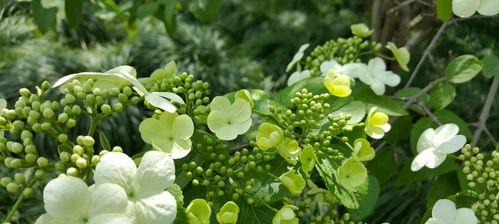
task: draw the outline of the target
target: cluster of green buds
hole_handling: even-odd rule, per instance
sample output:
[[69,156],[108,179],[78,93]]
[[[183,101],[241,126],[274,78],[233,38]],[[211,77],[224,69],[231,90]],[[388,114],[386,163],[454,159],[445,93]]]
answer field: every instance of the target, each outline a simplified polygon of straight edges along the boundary
[[499,199],[496,195],[499,195],[499,151],[492,151],[490,155],[486,155],[485,153],[479,152],[479,148],[475,147],[473,148],[469,145],[467,145],[461,150],[462,154],[458,157],[465,162],[464,163],[463,172],[466,176],[468,187],[474,190],[478,193],[478,200],[472,207],[477,217],[484,223],[499,223],[498,207]]
[[197,116],[206,116],[209,111],[206,106],[210,101],[209,97],[211,93],[211,89],[209,83],[198,80],[191,74],[188,74],[184,72],[184,73],[172,77],[163,79],[153,82],[150,86],[146,87],[152,91],[165,92],[172,92],[180,96],[185,100],[185,104],[179,105],[177,112],[181,114],[185,114]]
[[359,62],[361,56],[378,52],[382,49],[382,45],[376,42],[366,40],[360,37],[355,36],[347,39],[341,38],[331,40],[327,42],[322,45],[315,48],[312,52],[306,59],[305,64],[306,62],[305,68],[311,71],[312,76],[317,76],[321,75],[320,68],[321,65],[324,61],[333,59],[342,64],[346,64],[350,62]]

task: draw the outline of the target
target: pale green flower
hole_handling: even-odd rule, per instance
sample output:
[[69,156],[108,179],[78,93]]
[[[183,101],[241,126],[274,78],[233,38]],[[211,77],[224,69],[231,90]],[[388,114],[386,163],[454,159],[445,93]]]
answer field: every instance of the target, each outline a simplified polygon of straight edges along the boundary
[[175,159],[183,158],[190,152],[192,144],[190,139],[194,131],[194,125],[192,120],[187,114],[179,115],[176,113],[163,112],[159,117],[159,119],[151,118],[143,120],[139,126],[139,130],[144,141],[149,144],[153,145],[154,148],[161,151],[169,153]]
[[237,204],[232,201],[229,201],[224,204],[220,210],[216,215],[216,218],[219,224],[234,224],[236,223],[238,219],[238,215],[240,210]]
[[407,48],[405,47],[397,48],[397,47],[394,43],[390,42],[388,42],[388,44],[386,46],[392,53],[400,66],[404,71],[409,71],[407,64],[409,63],[410,59],[410,54]]
[[353,155],[362,162],[372,160],[375,156],[375,151],[368,141],[365,139],[356,139],[354,142],[354,146]]
[[306,183],[304,179],[293,170],[291,170],[281,175],[279,178],[284,186],[287,188],[292,195],[297,196],[301,194],[306,185]]
[[301,151],[301,148],[299,147],[299,143],[294,139],[286,138],[284,140],[280,142],[276,149],[280,156],[284,158],[288,163],[292,164],[296,164],[297,161]]
[[209,224],[210,222],[211,212],[211,208],[207,202],[203,199],[193,199],[187,207],[185,211],[187,215],[189,222],[189,224]]
[[369,85],[375,94],[379,95],[383,95],[385,92],[385,85],[393,87],[399,84],[401,80],[399,76],[392,72],[386,70],[386,65],[382,59],[378,57],[370,60],[367,65],[362,63],[356,63],[357,65],[355,68],[355,73],[360,80],[367,85]]
[[367,177],[367,170],[363,164],[355,159],[356,158],[351,157],[343,162],[341,166],[339,167],[338,172],[338,178],[341,185],[347,189],[353,191],[355,190],[355,188],[361,185],[366,181]]
[[372,34],[373,30],[368,27],[363,23],[358,23],[360,24],[355,24],[351,25],[351,32],[356,36],[364,38],[368,37]]
[[61,176],[50,181],[44,189],[43,196],[44,205],[46,212],[36,220],[35,224],[100,224],[104,223],[109,224],[132,224],[132,221],[125,214],[128,205],[127,196],[125,192],[119,185],[108,183],[95,186],[89,188],[85,182],[79,178],[67,176]]
[[275,215],[272,221],[272,224],[298,224],[299,222],[299,220],[295,212],[295,210],[299,210],[298,209],[296,206],[292,205],[284,205]]
[[128,196],[128,207],[127,212],[135,216],[134,223],[161,224],[173,223],[175,219],[177,210],[177,204],[175,198],[166,190],[172,185],[175,179],[175,168],[173,160],[167,153],[156,151],[148,151],[143,155],[138,169],[133,160],[124,153],[114,152],[109,152],[104,155],[96,167],[94,175],[95,186],[108,183],[116,184],[122,187]]
[[314,149],[312,146],[308,145],[301,151],[300,156],[300,160],[302,169],[306,172],[310,172],[313,170],[316,160],[317,162],[317,157],[315,154]]
[[303,57],[304,56],[304,52],[309,46],[309,44],[307,43],[302,45],[301,45],[297,53],[294,55],[292,60],[288,65],[286,69],[286,72],[288,72],[292,69],[294,65],[300,61]]
[[460,17],[470,17],[478,11],[481,15],[487,16],[491,16],[495,15],[499,13],[499,1],[495,0],[452,0],[452,10],[454,14]]
[[324,78],[323,83],[323,85],[328,89],[329,93],[335,96],[340,97],[346,97],[350,95],[352,91],[350,87],[350,78],[346,76],[336,76],[332,73],[330,73]]
[[264,122],[259,126],[256,138],[256,142],[258,147],[263,150],[267,150],[267,149],[276,147],[281,143],[284,138],[283,131],[279,126],[266,122]]
[[411,165],[411,171],[417,171],[421,169],[421,168],[425,166],[431,169],[433,169],[437,167],[444,162],[448,154],[451,154],[461,149],[465,145],[466,141],[466,137],[462,135],[457,135],[459,131],[459,127],[455,124],[449,123],[450,124],[445,124],[435,129],[430,128],[425,130],[421,135],[417,143],[417,152],[419,153],[414,159]]
[[251,114],[251,108],[250,104],[246,101],[241,99],[235,99],[235,101],[232,105],[226,97],[218,96],[211,101],[210,107],[211,111],[209,114],[207,119],[207,123],[210,130],[215,133],[218,138],[224,140],[233,140],[239,135],[246,133],[249,129],[252,123]]
[[365,124],[365,129],[366,134],[376,139],[381,139],[384,135],[387,132],[391,129],[391,125],[388,123],[389,117],[385,113],[381,112],[376,112],[377,107],[372,107],[374,108],[371,108],[367,116],[367,118]]
[[462,208],[456,209],[455,203],[450,200],[446,199],[439,199],[435,204],[432,210],[432,217],[428,220],[427,220],[426,224],[477,224],[479,221],[472,210],[468,208]]

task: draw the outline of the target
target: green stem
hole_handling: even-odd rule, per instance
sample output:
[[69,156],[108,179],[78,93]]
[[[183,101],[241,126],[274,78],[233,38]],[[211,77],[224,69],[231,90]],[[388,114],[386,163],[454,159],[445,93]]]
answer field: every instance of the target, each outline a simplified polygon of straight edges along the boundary
[[263,205],[272,210],[275,212],[277,212],[279,211],[275,208],[266,203],[263,203]]
[[3,222],[8,223],[10,223],[11,222],[15,212],[16,212],[18,208],[24,199],[24,196],[21,190],[21,193],[19,197],[16,201],[12,208],[10,210],[6,217],[5,221]]
[[95,116],[91,116],[90,119],[91,117],[90,123],[90,127],[87,135],[89,136],[93,136],[97,128],[98,120]]

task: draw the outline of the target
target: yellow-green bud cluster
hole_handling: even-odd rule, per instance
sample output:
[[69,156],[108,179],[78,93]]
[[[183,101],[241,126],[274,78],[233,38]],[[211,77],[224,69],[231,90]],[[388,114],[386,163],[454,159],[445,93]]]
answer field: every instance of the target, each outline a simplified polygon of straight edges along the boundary
[[322,224],[322,223],[329,224],[353,224],[362,223],[351,220],[349,213],[342,211],[339,205],[335,200],[330,193],[326,192],[317,192],[312,197],[308,196],[297,200],[296,204],[299,209],[297,213],[298,217],[302,220],[306,220],[307,223]]
[[311,71],[312,76],[317,76],[321,75],[320,69],[320,65],[325,61],[333,59],[337,61],[341,64],[346,64],[350,62],[354,62],[358,61],[360,55],[368,53],[375,53],[381,49],[382,45],[378,43],[366,40],[359,37],[352,37],[347,39],[341,38],[331,40],[320,46],[317,46],[312,52],[306,59],[306,63],[305,68]]
[[463,172],[466,177],[468,186],[472,189],[482,189],[477,191],[479,200],[471,207],[482,223],[499,223],[498,206],[499,200],[497,196],[499,193],[499,186],[496,184],[499,183],[499,152],[495,151],[492,151],[489,157],[485,153],[481,153],[477,147],[471,148],[471,145],[466,145],[461,151],[462,154],[459,156],[464,162]]

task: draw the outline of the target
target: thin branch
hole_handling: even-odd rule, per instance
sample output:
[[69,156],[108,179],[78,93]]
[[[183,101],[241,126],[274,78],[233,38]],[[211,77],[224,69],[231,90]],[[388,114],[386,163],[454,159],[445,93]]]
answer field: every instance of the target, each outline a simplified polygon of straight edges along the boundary
[[414,2],[418,0],[407,0],[401,3],[397,3],[397,6],[394,7],[389,10],[392,12],[393,12],[401,8]]
[[428,56],[430,52],[433,48],[439,38],[443,33],[448,24],[453,20],[450,20],[450,21],[443,23],[424,52],[423,55],[413,71],[407,82],[405,86],[405,88],[410,87],[414,79],[419,71],[425,60]]
[[486,122],[490,114],[490,111],[498,88],[499,82],[499,76],[496,76],[493,81],[490,88],[484,105],[480,114],[480,115],[477,127],[473,135],[473,140],[472,138],[471,146],[474,147],[477,143],[480,138],[480,137],[486,126]]
[[371,26],[371,27],[374,31],[371,37],[373,41],[377,41],[379,38],[381,29],[383,10],[382,11],[383,4],[381,0],[374,0],[372,7]]
[[487,127],[486,128],[485,126],[484,131],[489,138],[493,143],[495,146],[497,143],[497,142],[495,138]]
[[425,114],[428,115],[433,122],[439,125],[443,125],[442,124],[439,120],[423,103],[419,102],[416,104],[418,105],[420,109],[422,109]]

